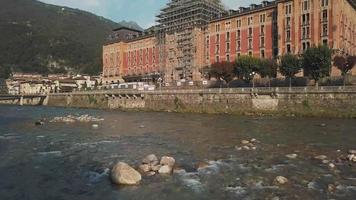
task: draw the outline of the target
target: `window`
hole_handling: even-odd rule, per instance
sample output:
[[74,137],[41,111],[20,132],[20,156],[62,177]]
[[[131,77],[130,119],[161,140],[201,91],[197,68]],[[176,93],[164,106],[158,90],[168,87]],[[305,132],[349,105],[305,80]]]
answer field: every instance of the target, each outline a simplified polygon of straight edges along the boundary
[[307,14],[303,14],[302,17],[302,21],[303,25],[308,25],[309,23],[310,18],[310,14],[308,12]]
[[146,48],[146,63],[148,63],[148,48]]
[[218,33],[216,36],[216,43],[219,43],[220,42],[220,38]]
[[287,30],[286,33],[286,41],[291,41],[291,34],[290,30]]
[[309,1],[308,0],[304,0],[303,3],[303,10],[306,11],[309,9]]
[[323,40],[323,45],[328,45],[328,40],[326,39]]
[[241,37],[241,30],[237,30],[237,39],[240,39]]
[[230,43],[226,43],[226,52],[230,52]]
[[260,54],[261,58],[265,58],[265,51],[263,50],[261,50]]
[[265,45],[265,39],[266,38],[262,37],[261,37],[260,41],[261,39],[260,43],[261,47],[264,47]]
[[250,56],[252,56],[252,51],[249,51],[248,54]]
[[291,17],[287,17],[286,20],[286,26],[289,27],[290,27],[291,23]]
[[321,6],[324,7],[328,6],[328,0],[321,0]]
[[252,32],[253,34],[252,29],[253,28],[249,28],[248,34],[249,32],[249,37],[252,37]]
[[218,54],[219,54],[220,50],[220,46],[218,45],[216,45],[216,49],[215,53]]
[[230,32],[227,32],[226,35],[226,41],[229,42],[230,40]]
[[219,32],[220,30],[220,24],[216,24],[216,26],[215,24],[216,32]]
[[261,14],[260,17],[260,23],[264,23],[265,21],[266,15],[265,14]]
[[265,26],[263,25],[261,25],[260,30],[260,34],[263,35],[264,35],[264,34],[265,30],[264,32]]
[[219,56],[216,56],[215,61],[215,62],[219,62],[220,58],[219,60]]
[[322,36],[327,36],[328,34],[328,24],[323,24],[322,31]]
[[229,62],[230,62],[230,55],[228,53],[226,56],[226,61]]
[[239,53],[238,52],[237,57],[240,57],[242,55]]
[[227,30],[231,28],[231,22],[229,21],[225,23],[225,29]]
[[289,44],[287,44],[287,53],[291,53],[291,45]]
[[252,41],[251,37],[248,41],[248,48],[251,49],[252,49]]
[[248,17],[248,25],[252,25],[253,23],[253,17]]
[[327,10],[323,10],[322,13],[322,21],[327,21],[328,19],[328,14]]
[[290,15],[292,11],[292,5],[290,4],[288,5],[286,5],[285,8],[285,13],[286,15]]
[[240,51],[241,49],[241,41],[237,41],[237,51]]
[[241,27],[241,19],[240,19],[238,20],[237,21],[237,27]]

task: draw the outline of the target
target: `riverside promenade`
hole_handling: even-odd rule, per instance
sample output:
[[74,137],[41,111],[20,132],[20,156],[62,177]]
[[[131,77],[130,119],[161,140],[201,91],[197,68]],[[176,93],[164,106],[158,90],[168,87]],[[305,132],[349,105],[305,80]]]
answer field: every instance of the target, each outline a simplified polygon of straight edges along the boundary
[[274,87],[276,88],[223,88],[201,89],[169,90],[142,91],[134,90],[118,90],[84,91],[79,91],[71,93],[51,94],[48,97],[47,105],[52,106],[89,108],[96,108],[125,110],[183,112],[200,113],[220,113],[252,115],[268,114],[279,115],[321,116],[330,117],[345,117],[352,118],[356,117],[356,87],[304,87],[282,88]]
[[27,105],[38,105],[64,107],[69,107],[134,111],[155,111],[178,112],[203,113],[226,113],[231,114],[254,115],[268,114],[275,115],[286,115],[332,117],[339,117],[356,118],[356,86],[338,87],[294,87],[290,88],[286,87],[256,88],[227,88],[193,89],[176,90],[160,89],[153,91],[125,90],[120,89],[87,91],[79,91],[68,93],[53,93],[46,95],[41,94],[23,95],[0,95],[0,104]]

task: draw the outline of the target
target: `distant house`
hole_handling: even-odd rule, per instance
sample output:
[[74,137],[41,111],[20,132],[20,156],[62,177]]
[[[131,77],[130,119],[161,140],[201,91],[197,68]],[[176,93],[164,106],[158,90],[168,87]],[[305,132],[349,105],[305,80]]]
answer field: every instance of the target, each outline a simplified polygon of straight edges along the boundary
[[46,94],[51,92],[52,88],[52,87],[50,82],[42,81],[23,81],[25,82],[20,82],[19,87],[19,93],[22,94]]
[[72,92],[78,89],[78,86],[76,81],[71,79],[60,79],[55,81],[55,87],[54,92],[64,93],[68,92]]

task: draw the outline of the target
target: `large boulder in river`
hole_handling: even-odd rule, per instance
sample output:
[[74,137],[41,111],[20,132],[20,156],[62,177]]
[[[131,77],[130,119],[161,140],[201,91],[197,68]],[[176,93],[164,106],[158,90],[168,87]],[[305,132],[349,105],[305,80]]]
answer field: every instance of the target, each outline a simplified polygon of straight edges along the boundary
[[117,162],[119,163],[115,164],[111,171],[111,178],[112,182],[116,184],[129,185],[138,185],[141,180],[141,174],[127,164],[122,162]]
[[152,154],[151,154],[147,156],[142,160],[143,165],[144,164],[156,165],[160,162],[159,161],[156,155]]
[[171,167],[172,169],[175,164],[175,159],[173,157],[163,156],[161,159],[160,164],[163,165],[167,165]]

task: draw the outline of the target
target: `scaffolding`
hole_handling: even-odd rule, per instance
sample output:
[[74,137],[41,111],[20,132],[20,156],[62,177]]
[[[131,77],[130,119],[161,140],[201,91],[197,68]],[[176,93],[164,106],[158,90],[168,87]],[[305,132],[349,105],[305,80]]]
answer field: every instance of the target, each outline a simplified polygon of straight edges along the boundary
[[226,12],[220,0],[171,0],[161,11],[159,15],[157,15],[157,19],[159,30],[158,44],[161,46],[162,52],[166,52],[166,61],[164,64],[166,81],[183,79],[192,80],[195,72],[196,72],[196,67],[195,54],[197,50],[197,45],[199,30],[200,29],[208,24],[211,19],[219,17],[226,13]]

